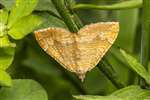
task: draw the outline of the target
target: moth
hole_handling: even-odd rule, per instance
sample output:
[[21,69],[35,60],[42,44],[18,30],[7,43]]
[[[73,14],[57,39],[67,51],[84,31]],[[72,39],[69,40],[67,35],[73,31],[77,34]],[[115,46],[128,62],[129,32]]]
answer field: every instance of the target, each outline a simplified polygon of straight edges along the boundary
[[44,51],[52,57],[66,69],[77,74],[82,81],[83,81],[87,72],[94,68],[106,53],[112,45],[116,39],[119,31],[119,23],[117,22],[98,22],[100,23],[96,23],[88,25],[87,25],[82,28],[76,33],[72,33],[62,28],[57,28],[51,27],[44,29],[39,30],[34,32],[35,33],[35,37],[42,49],[44,49]]

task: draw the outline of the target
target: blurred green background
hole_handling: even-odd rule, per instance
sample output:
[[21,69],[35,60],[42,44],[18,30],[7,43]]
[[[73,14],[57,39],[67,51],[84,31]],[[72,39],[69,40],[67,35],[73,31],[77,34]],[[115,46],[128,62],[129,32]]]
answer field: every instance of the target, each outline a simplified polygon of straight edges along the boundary
[[[75,74],[69,72],[65,70],[55,61],[41,49],[35,39],[32,33],[22,40],[18,41],[17,40],[18,44],[16,52],[15,59],[12,65],[9,69],[9,72],[13,78],[31,78],[37,80],[46,90],[49,96],[49,100],[71,100],[73,95],[79,94],[98,95],[106,95],[116,90],[116,88],[106,76],[96,67],[90,72],[88,72],[87,76],[84,82],[82,84]],[[84,24],[88,24],[97,22],[110,21],[120,21],[120,30],[118,38],[114,45],[124,49],[127,51],[136,55],[138,55],[139,51],[139,44],[141,29],[141,9],[130,9],[126,10],[114,10],[110,11],[102,10],[77,10],[77,13],[81,19]],[[43,11],[38,14],[41,16],[43,16],[48,20],[39,28],[54,27],[66,27],[64,23],[60,20],[50,15],[44,11],[47,10],[51,11],[57,14],[55,9],[50,0],[40,0],[35,10],[38,11]],[[132,79],[131,75],[135,75],[130,70],[121,63],[117,63],[112,59],[113,55],[109,52],[105,55],[108,56],[110,61],[117,73],[120,79],[127,85],[131,84]],[[97,5],[110,4],[126,0],[76,0],[77,2],[97,4]],[[4,4],[6,7],[10,8],[13,3],[13,0],[0,0],[0,3]],[[112,53],[113,51],[117,55],[117,50],[112,49]]]

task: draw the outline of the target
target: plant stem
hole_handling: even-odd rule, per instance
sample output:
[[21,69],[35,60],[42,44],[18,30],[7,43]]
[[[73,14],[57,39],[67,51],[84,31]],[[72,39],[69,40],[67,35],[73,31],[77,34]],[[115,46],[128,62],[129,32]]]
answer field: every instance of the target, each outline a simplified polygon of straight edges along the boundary
[[107,77],[114,85],[116,87],[119,89],[125,87],[125,85],[119,80],[115,71],[111,65],[107,62],[106,57],[104,61],[103,58],[99,64],[98,63],[98,67],[104,74],[104,75],[108,76]]
[[140,57],[141,59],[140,60],[144,67],[145,66],[147,69],[148,65],[148,64],[150,52],[149,49],[150,51],[150,15],[149,11],[150,7],[150,0],[143,0],[143,6],[144,4],[143,9],[143,21],[142,32],[141,47],[141,52]]
[[78,4],[74,5],[73,9],[88,9],[103,10],[116,10],[125,9],[138,8],[142,6],[142,0],[132,0],[128,1],[125,1],[118,3],[110,5],[100,5],[86,4]]
[[[142,26],[143,24],[142,28],[141,43],[141,48],[140,57],[140,61],[143,66],[145,66],[145,67],[148,71],[148,66],[150,51],[149,52],[150,48],[150,39],[149,41],[150,37],[150,15],[149,11],[150,7],[150,0],[143,0],[143,19]],[[147,86],[146,82],[142,79],[140,79],[140,85],[143,86],[147,87]],[[149,89],[149,86],[148,87]]]
[[78,32],[79,28],[78,27],[73,19],[74,15],[73,17],[73,14],[70,13],[69,8],[68,10],[64,0],[52,0],[53,3],[60,15],[64,21],[71,32]]

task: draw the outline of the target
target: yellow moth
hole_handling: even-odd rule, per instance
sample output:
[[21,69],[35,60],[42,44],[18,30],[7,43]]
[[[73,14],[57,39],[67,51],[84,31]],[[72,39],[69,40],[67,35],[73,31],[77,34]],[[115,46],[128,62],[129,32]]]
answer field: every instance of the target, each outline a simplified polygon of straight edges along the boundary
[[62,28],[56,28],[52,27],[36,31],[35,30],[35,35],[36,39],[41,47],[46,52],[52,57],[66,69],[77,74],[82,81],[83,81],[87,72],[94,68],[106,53],[112,45],[116,39],[119,31],[119,23],[117,22],[102,22],[98,23],[87,25],[81,29],[76,33],[72,33]]

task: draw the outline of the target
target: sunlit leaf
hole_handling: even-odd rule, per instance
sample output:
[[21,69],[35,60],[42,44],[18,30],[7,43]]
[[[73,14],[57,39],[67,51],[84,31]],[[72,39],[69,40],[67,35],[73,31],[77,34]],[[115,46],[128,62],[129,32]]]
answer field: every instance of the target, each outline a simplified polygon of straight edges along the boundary
[[12,81],[11,78],[8,73],[3,70],[0,69],[0,86],[11,86],[12,85]]
[[15,48],[8,47],[10,48],[0,48],[0,70],[6,70],[11,64],[13,60],[15,51]]
[[8,32],[8,33],[12,38],[17,39],[21,39],[31,32],[40,25],[43,21],[44,20],[40,17],[35,15],[30,15],[26,17],[24,17],[17,22]]
[[6,35],[6,25],[8,17],[8,11],[4,10],[0,10],[0,37],[4,35],[5,33]]
[[7,35],[6,35],[2,37],[0,37],[0,48],[3,47],[15,47],[16,46],[15,43],[11,43],[9,40]]
[[36,6],[38,2],[38,0],[16,0],[16,4],[15,5],[12,9],[10,14],[8,24],[8,28],[11,28],[15,23],[16,22],[21,18],[30,14],[31,14],[31,13],[34,9]]
[[32,80],[18,79],[13,81],[13,86],[9,88],[3,87],[0,89],[0,100],[48,100],[47,94],[45,90],[41,87],[42,86],[35,81]]
[[7,23],[8,15],[8,11],[6,10],[1,9],[0,12],[0,23],[6,24]]
[[148,84],[150,84],[150,74],[148,73],[144,67],[145,66],[143,66],[133,57],[125,52],[126,51],[120,50],[123,55],[130,66],[136,73],[137,71],[137,75],[138,74],[147,81]]

